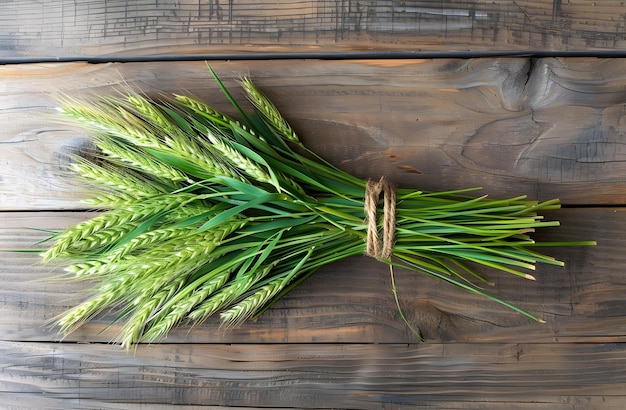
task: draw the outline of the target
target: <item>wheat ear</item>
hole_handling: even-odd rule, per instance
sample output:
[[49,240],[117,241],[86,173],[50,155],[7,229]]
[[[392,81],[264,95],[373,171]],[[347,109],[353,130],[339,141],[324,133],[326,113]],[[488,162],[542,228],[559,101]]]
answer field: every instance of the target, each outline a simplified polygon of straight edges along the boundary
[[130,257],[119,263],[114,264],[115,274],[109,276],[95,288],[96,295],[64,314],[57,322],[62,332],[67,333],[79,326],[85,320],[100,312],[102,308],[113,304],[121,300],[133,300],[139,295],[156,293],[164,287],[172,278],[192,271],[202,265],[206,261],[201,257],[210,254],[217,244],[212,242],[214,235],[210,233],[204,233],[200,239],[196,238],[179,241],[170,241],[143,254],[138,258]]
[[285,278],[278,278],[261,287],[252,294],[220,314],[220,318],[224,326],[229,327],[234,327],[240,325],[248,319],[252,317],[257,312],[269,301],[283,289],[289,282],[291,277]]
[[[221,163],[219,155],[215,155],[212,151],[212,147],[202,143],[197,137],[196,129],[189,133],[182,128],[175,126],[173,120],[161,111],[159,107],[166,108],[155,102],[136,95],[130,95],[129,100],[153,131],[170,149],[174,153],[205,169],[210,173],[217,175],[222,175],[231,176],[230,170]],[[180,116],[185,119],[185,113],[179,113],[177,108],[169,109],[169,116]]]
[[196,323],[200,323],[211,315],[233,303],[256,283],[267,275],[276,265],[279,262],[277,261],[244,275],[231,281],[218,292],[205,301],[188,314],[188,318]]
[[72,332],[94,316],[113,303],[120,296],[114,293],[101,293],[64,312],[61,317],[57,319],[56,324],[59,328],[61,333],[67,334]]
[[221,138],[215,133],[209,131],[207,136],[215,149],[234,166],[258,182],[264,183],[273,184],[271,178],[267,172],[263,170],[260,166],[250,159],[246,157],[236,150],[227,139]]
[[[108,211],[76,225],[64,231],[55,237],[55,242],[47,251],[42,254],[43,260],[48,261],[54,258],[67,255],[68,250],[76,246],[77,242],[85,240],[93,246],[106,245],[106,243],[99,244],[88,239],[97,232],[101,232],[116,226],[123,226],[129,229],[133,229],[132,223],[147,217],[171,210],[187,202],[193,201],[197,196],[193,194],[179,194],[177,195],[167,195],[150,198],[142,202],[135,203]],[[119,230],[113,234],[119,235]]]
[[108,160],[122,166],[147,174],[159,182],[167,186],[176,186],[181,182],[192,182],[187,175],[175,168],[158,160],[140,148],[128,144],[121,139],[107,134],[100,134],[95,137],[96,146],[106,155]]
[[180,288],[185,282],[186,276],[180,275],[175,280],[163,287],[156,294],[146,294],[135,299],[134,304],[136,308],[133,313],[128,319],[118,335],[118,340],[123,348],[128,348],[141,340],[146,328],[149,318],[165,304]]
[[101,166],[89,161],[79,158],[74,163],[69,166],[72,172],[76,173],[80,178],[90,184],[98,186],[104,189],[123,193],[137,199],[142,198],[149,197],[164,193],[164,191],[159,189],[148,181],[126,170],[123,176],[111,166]]
[[166,335],[173,327],[184,319],[194,307],[201,303],[227,282],[233,269],[229,269],[214,276],[207,275],[210,279],[203,278],[204,283],[196,288],[193,283],[180,292],[186,297],[179,297],[179,300],[170,307],[159,312],[150,320],[149,327],[144,336],[143,340],[149,342],[153,342]]
[[[145,330],[148,320],[183,286],[189,276],[202,266],[211,261],[209,256],[225,237],[233,231],[241,227],[242,223],[238,221],[234,221],[224,224],[210,232],[196,233],[188,236],[183,241],[173,240],[167,242],[172,245],[172,251],[161,248],[155,253],[176,253],[168,259],[176,259],[176,263],[172,264],[168,261],[156,265],[146,264],[142,267],[143,273],[133,272],[137,277],[133,286],[141,293],[133,302],[135,307],[134,311],[126,326],[121,330],[120,339],[122,345],[127,347],[138,342]],[[142,260],[146,259],[143,253]]]
[[81,278],[87,276],[103,275],[109,272],[114,267],[111,262],[110,258],[102,258],[95,260],[90,260],[82,262],[72,264],[68,266],[63,270],[71,274],[76,278]]
[[248,97],[248,98],[257,109],[281,136],[290,141],[300,144],[300,140],[295,132],[276,107],[253,83],[249,78],[245,77],[240,82]]
[[206,150],[180,131],[173,137],[157,127],[144,120],[140,113],[133,113],[134,107],[121,100],[111,98],[103,102],[99,102],[89,106],[78,104],[63,107],[63,111],[66,115],[79,121],[97,133],[103,133],[122,138],[131,144],[146,150],[170,154],[182,158],[196,166],[203,176],[208,177],[215,175],[231,175],[228,169],[224,168],[213,155],[203,155]]
[[74,103],[74,105],[67,105],[62,108],[62,112],[67,116],[83,124],[89,129],[97,133],[104,133],[114,135],[123,138],[140,147],[162,148],[163,144],[151,133],[144,128],[144,123],[137,117],[125,109],[121,106],[110,106],[108,102],[99,101],[89,105],[78,103]]
[[205,103],[193,98],[187,96],[174,94],[175,100],[183,106],[195,112],[200,115],[218,128],[225,127],[229,127],[229,124],[236,122],[229,117],[215,110]]

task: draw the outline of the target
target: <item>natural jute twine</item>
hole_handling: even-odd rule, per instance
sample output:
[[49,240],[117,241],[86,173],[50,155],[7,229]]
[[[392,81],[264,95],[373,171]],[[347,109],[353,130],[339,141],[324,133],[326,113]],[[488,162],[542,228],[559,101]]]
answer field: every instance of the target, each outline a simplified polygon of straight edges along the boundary
[[[382,177],[378,182],[367,181],[364,205],[366,217],[366,221],[368,225],[367,238],[367,246],[366,251],[368,256],[383,259],[390,259],[393,253],[396,219],[396,193],[395,186]],[[381,242],[379,236],[377,212],[378,203],[381,193],[383,194],[383,237]]]

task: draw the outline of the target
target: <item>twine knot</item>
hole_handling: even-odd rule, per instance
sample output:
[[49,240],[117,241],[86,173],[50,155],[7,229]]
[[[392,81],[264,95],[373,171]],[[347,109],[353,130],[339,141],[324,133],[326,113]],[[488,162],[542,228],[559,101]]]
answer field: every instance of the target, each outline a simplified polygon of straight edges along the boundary
[[[390,259],[393,253],[396,219],[396,193],[395,186],[382,177],[378,182],[368,181],[366,185],[365,199],[364,204],[366,219],[368,227],[366,253],[369,256],[381,259]],[[378,204],[381,193],[383,194],[383,231],[382,244],[379,236],[378,221],[377,212]]]

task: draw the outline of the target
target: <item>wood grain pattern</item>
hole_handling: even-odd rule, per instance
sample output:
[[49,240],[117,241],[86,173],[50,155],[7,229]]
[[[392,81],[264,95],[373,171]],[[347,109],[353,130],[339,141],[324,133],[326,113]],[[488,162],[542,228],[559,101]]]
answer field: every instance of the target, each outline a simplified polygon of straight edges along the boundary
[[462,344],[398,345],[394,344],[312,345],[154,345],[141,347],[130,353],[105,345],[0,342],[0,390],[4,391],[3,402],[15,408],[28,408],[24,403],[36,403],[50,410],[71,407],[110,409],[133,408],[166,408],[165,403],[171,407],[215,408],[219,406],[246,407],[255,402],[255,407],[288,408],[298,407],[317,408],[401,409],[406,408],[466,409],[497,408],[514,399],[516,409],[621,409],[626,399],[624,392],[626,353],[624,344]]
[[201,2],[193,0],[127,0],[114,2],[55,0],[44,2],[24,0],[0,2],[0,57],[39,56],[57,57],[74,56],[133,55],[199,53],[218,53],[274,51],[414,50],[483,50],[490,49],[511,50],[590,50],[623,49],[626,42],[625,5],[620,1],[503,0],[489,1],[409,1],[387,0],[244,1],[210,0]]
[[[402,305],[412,323],[431,341],[500,342],[622,342],[626,333],[624,320],[626,279],[623,274],[624,256],[621,250],[624,246],[623,232],[626,228],[625,209],[583,208],[554,211],[548,217],[562,221],[562,226],[538,232],[538,237],[547,240],[599,240],[600,246],[589,248],[547,249],[549,253],[566,262],[566,267],[540,266],[535,274],[539,280],[532,282],[492,272],[484,272],[497,283],[493,291],[499,296],[534,312],[547,321],[545,325],[539,324],[496,304],[419,274],[397,271],[396,278]],[[391,291],[388,269],[366,257],[357,257],[327,266],[289,294],[258,320],[233,330],[219,330],[217,320],[209,320],[206,325],[192,330],[182,327],[173,331],[166,341],[174,343],[409,343],[417,341],[399,318]],[[59,341],[54,329],[46,328],[44,323],[79,301],[87,285],[72,285],[46,280],[61,272],[53,267],[39,265],[37,255],[2,253],[0,269],[0,332],[4,340]],[[61,229],[89,215],[82,213],[0,213],[0,249],[28,247],[46,236],[41,232],[24,230],[24,225],[36,228]],[[111,340],[120,327],[114,326],[104,333],[100,333],[115,315],[111,312],[67,337],[64,341],[105,342]]]
[[[363,178],[385,175],[402,186],[431,190],[484,186],[487,194],[498,196],[526,194],[541,199],[559,197],[567,204],[624,204],[622,191],[625,187],[626,153],[621,142],[626,131],[626,60],[598,59],[550,59],[514,59],[437,60],[289,61],[224,62],[212,64],[232,88],[237,85],[231,80],[248,73],[277,104],[312,149],[344,169]],[[203,63],[178,62],[97,65],[75,64],[0,66],[0,158],[0,210],[80,209],[79,199],[86,197],[85,189],[62,175],[70,153],[76,153],[87,141],[84,132],[56,121],[53,95],[60,93],[82,96],[92,93],[110,94],[129,86],[153,95],[191,89],[195,94],[222,109],[229,110]]]
[[[69,158],[89,142],[83,130],[56,121],[54,96],[64,92],[78,96],[111,93],[131,87],[152,95],[188,89],[222,109],[229,109],[201,62],[165,62],[122,64],[22,64],[0,67],[0,407],[12,409],[170,409],[295,408],[597,410],[626,408],[626,302],[625,298],[626,160],[623,141],[626,130],[626,59],[486,58],[470,60],[222,61],[211,63],[230,87],[241,74],[250,74],[277,104],[310,147],[345,170],[364,178],[385,175],[402,186],[433,190],[478,186],[493,197],[524,194],[541,199],[559,197],[571,207],[546,215],[563,225],[536,233],[538,240],[598,240],[597,248],[545,249],[566,263],[566,267],[539,266],[534,283],[487,271],[499,296],[538,314],[548,323],[537,324],[505,308],[422,275],[396,271],[400,300],[410,322],[429,338],[430,344],[419,344],[400,319],[392,297],[388,269],[366,257],[351,258],[320,270],[256,321],[226,332],[214,320],[196,328],[177,327],[162,344],[141,345],[129,353],[107,343],[120,327],[101,332],[115,315],[111,311],[63,340],[46,324],[85,295],[87,284],[63,284],[50,279],[62,269],[40,264],[36,254],[1,251],[32,246],[47,235],[34,229],[63,229],[94,214],[82,211],[87,190],[63,175]],[[622,1],[545,0],[443,1],[357,0],[288,1],[284,0],[139,0],[129,1],[11,0],[0,2],[0,62],[23,58],[107,57],[276,52],[423,51],[622,51],[626,45],[626,7]]]

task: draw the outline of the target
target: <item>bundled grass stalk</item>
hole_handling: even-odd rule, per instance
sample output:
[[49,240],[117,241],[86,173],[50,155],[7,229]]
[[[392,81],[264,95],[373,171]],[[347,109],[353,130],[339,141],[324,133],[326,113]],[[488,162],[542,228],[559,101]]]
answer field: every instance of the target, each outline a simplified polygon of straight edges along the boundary
[[[538,213],[559,207],[558,200],[539,202],[520,197],[496,200],[471,196],[472,189],[441,192],[425,192],[397,188],[383,178],[379,181],[364,181],[334,167],[307,149],[276,108],[247,77],[240,83],[256,110],[246,114],[216,76],[216,81],[241,117],[236,120],[189,96],[177,95],[160,102],[131,92],[125,97],[103,97],[91,102],[65,98],[61,110],[68,119],[79,122],[90,131],[99,152],[90,160],[79,158],[71,168],[90,184],[94,192],[92,202],[105,212],[51,237],[53,243],[43,254],[43,260],[66,263],[67,280],[90,280],[93,295],[55,320],[62,333],[69,333],[104,310],[118,309],[116,320],[125,321],[117,341],[125,347],[161,339],[181,321],[196,325],[217,314],[225,326],[235,326],[258,316],[322,266],[347,257],[366,254],[390,267],[394,300],[400,306],[392,268],[399,267],[425,274],[495,301],[540,322],[540,318],[491,294],[482,287],[492,284],[477,266],[535,280],[531,273],[537,263],[563,264],[535,249],[546,246],[589,245],[594,242],[537,243],[529,236],[535,229],[559,225],[553,221],[544,221]],[[400,317],[413,329],[400,309]]]

